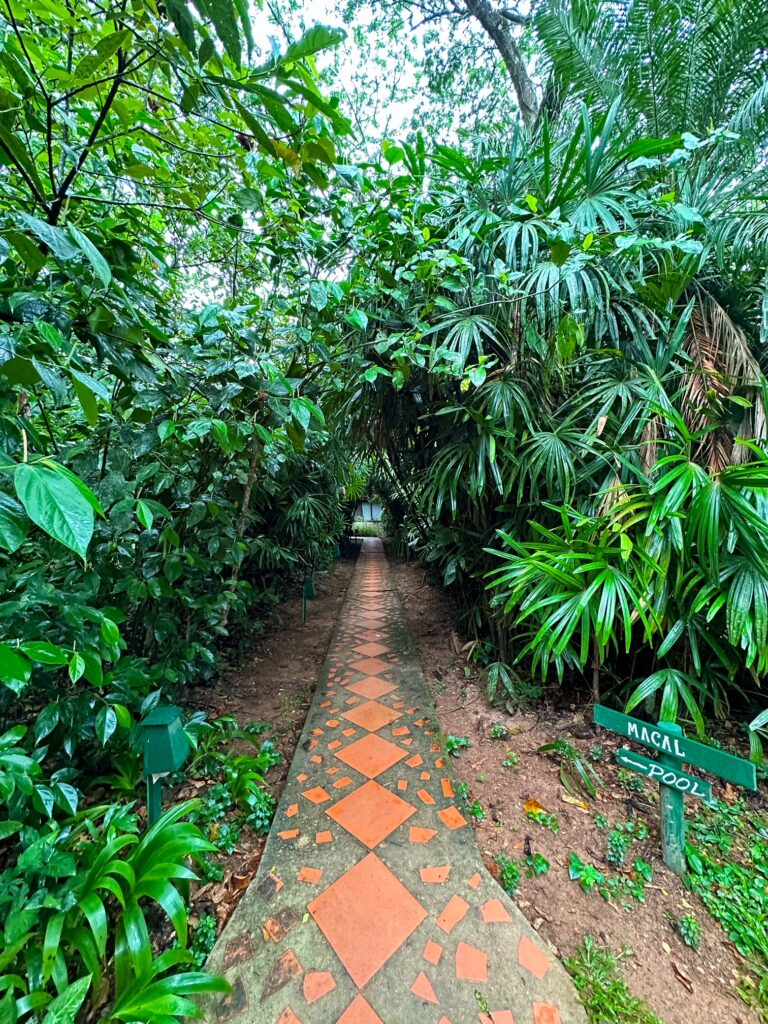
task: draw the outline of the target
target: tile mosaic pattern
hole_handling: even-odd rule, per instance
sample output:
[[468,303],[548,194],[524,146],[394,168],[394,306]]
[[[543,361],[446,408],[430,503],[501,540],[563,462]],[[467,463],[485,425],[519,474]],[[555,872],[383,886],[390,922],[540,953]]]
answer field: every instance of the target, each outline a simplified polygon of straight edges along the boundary
[[567,1024],[586,1022],[568,977],[556,959],[481,865],[470,826],[455,799],[453,781],[438,743],[433,711],[388,572],[380,540],[366,539],[310,714],[257,876],[214,949],[208,968],[226,974],[233,992],[205,1006],[209,1024]]

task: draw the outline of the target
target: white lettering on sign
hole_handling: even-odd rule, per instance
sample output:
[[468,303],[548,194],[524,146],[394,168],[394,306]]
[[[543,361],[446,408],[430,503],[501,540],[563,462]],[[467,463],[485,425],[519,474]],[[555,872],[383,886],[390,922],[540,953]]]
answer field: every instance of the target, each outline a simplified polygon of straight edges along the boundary
[[636,740],[646,745],[651,746],[658,750],[672,754],[680,758],[685,758],[684,750],[681,746],[678,738],[670,736],[657,730],[650,730],[645,726],[640,726],[634,722],[628,722],[627,727],[627,737]]

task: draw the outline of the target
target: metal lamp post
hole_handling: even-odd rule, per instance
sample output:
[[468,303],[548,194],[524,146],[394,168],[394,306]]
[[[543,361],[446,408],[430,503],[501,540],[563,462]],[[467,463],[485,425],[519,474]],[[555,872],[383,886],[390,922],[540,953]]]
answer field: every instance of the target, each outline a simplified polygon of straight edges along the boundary
[[184,731],[180,708],[173,706],[157,706],[141,722],[143,750],[143,768],[146,779],[148,824],[152,825],[160,817],[162,806],[162,778],[181,768],[188,756],[190,749],[190,744]]

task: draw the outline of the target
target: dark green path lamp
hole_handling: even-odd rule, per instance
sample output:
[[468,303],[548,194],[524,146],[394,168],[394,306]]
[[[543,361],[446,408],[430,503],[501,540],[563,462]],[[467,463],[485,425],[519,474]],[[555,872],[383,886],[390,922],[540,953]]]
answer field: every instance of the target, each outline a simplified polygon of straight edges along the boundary
[[157,706],[141,722],[143,749],[143,768],[146,779],[148,823],[150,826],[160,817],[162,800],[162,778],[182,767],[190,751],[190,744],[184,731],[180,708],[173,706]]

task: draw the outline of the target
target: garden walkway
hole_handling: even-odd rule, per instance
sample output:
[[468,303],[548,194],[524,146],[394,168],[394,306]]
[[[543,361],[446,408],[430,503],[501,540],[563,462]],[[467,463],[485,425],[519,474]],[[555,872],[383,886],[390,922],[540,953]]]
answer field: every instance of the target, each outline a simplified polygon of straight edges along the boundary
[[367,539],[358,562],[324,670],[257,875],[217,943],[207,966],[230,979],[233,992],[206,1007],[210,1024],[474,1024],[583,1024],[585,1019],[568,974],[483,866],[458,798],[450,766],[439,745],[433,709],[378,539]]

